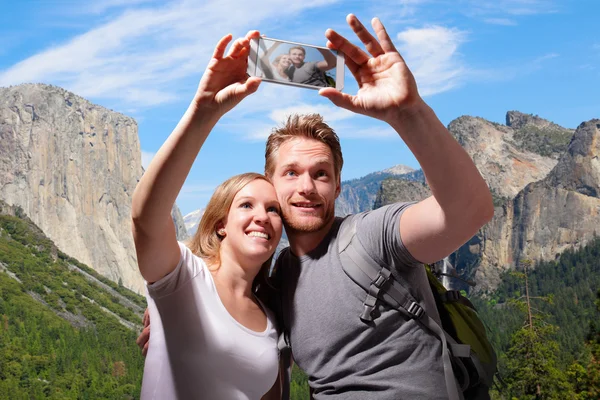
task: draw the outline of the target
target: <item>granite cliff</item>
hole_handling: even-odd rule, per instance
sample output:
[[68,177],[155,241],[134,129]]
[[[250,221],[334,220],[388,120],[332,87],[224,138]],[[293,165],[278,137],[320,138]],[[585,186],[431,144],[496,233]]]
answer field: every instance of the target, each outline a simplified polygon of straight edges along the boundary
[[[130,224],[131,198],[134,189],[143,172],[141,164],[141,153],[136,122],[131,118],[99,106],[60,88],[42,84],[27,84],[0,89],[0,198],[9,204],[20,206],[23,210],[62,251],[86,264],[113,281],[122,280],[123,285],[140,293],[143,287],[143,281],[138,271]],[[186,235],[183,220],[175,206],[172,214],[181,239]]]
[[[506,125],[489,122],[481,118],[463,116],[451,122],[448,128],[452,134],[471,156],[493,193],[496,207],[495,217],[469,241],[453,254],[450,259],[463,277],[476,280],[478,292],[495,288],[503,271],[513,268],[521,259],[552,260],[566,249],[584,245],[595,235],[600,222],[600,163],[598,159],[600,151],[600,121],[594,120],[583,123],[575,131],[564,128],[536,116],[511,111],[506,114]],[[430,195],[426,188],[415,188],[414,184],[391,178],[382,183],[375,204],[379,206],[397,201],[419,200]]]

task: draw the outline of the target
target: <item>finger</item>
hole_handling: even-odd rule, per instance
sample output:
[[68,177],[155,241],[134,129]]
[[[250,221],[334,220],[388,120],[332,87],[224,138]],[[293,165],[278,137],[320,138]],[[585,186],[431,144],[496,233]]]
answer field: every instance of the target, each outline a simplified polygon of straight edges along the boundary
[[252,30],[248,32],[245,37],[250,40],[252,39],[256,39],[262,36],[258,30]]
[[[345,55],[344,56],[345,64],[348,68],[358,83],[359,81],[359,69],[360,67],[351,59]],[[332,43],[329,40],[326,44],[327,47],[333,50],[336,50]]]
[[149,325],[149,314],[148,309],[146,309],[143,315],[143,326],[145,327]]
[[365,46],[367,51],[374,57],[384,54],[384,51],[379,43],[376,39],[364,26],[355,15],[349,14],[347,17],[347,22],[358,37]]
[[367,62],[370,57],[366,53],[356,46],[348,41],[348,40],[331,29],[328,29],[325,33],[326,37],[333,46],[333,49],[337,50],[341,52],[346,56],[352,59],[356,64],[361,65]]
[[147,342],[146,344],[142,350],[142,356],[145,357],[147,356],[148,348],[149,348],[149,344]]
[[230,49],[228,53],[228,57],[237,58],[239,58],[244,49],[248,48],[249,44],[249,42],[247,38],[240,38],[235,41],[234,42]]
[[260,78],[254,77],[250,77],[243,83],[237,82],[228,86],[222,90],[216,95],[215,99],[220,103],[225,104],[236,105],[249,95],[255,92],[258,88],[261,82]]
[[226,48],[232,38],[232,34],[227,34],[229,35],[224,36],[218,43],[213,54],[213,58],[219,59],[223,57]]
[[136,345],[137,343],[138,347],[142,348],[146,345],[149,340],[150,334],[150,329],[149,327],[145,327],[140,334],[136,340]]
[[386,53],[391,52],[398,52],[388,34],[385,28],[381,22],[378,18],[373,18],[372,22],[372,26],[378,38],[382,48]]
[[353,111],[355,110],[354,101],[354,96],[341,92],[333,88],[326,88],[319,91],[319,95],[327,98],[334,104],[339,107]]

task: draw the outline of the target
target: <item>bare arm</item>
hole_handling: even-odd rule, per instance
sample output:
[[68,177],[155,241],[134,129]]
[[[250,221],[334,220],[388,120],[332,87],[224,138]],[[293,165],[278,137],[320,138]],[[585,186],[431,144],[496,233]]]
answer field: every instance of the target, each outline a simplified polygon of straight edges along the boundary
[[259,35],[254,30],[244,38],[236,40],[225,57],[225,50],[231,39],[231,34],[224,37],[218,44],[211,60],[200,82],[196,95],[179,123],[155,156],[135,189],[132,206],[132,228],[140,272],[146,281],[155,282],[174,270],[179,260],[180,253],[170,212],[180,190],[202,145],[219,118],[232,108],[245,97],[256,90],[260,82],[259,78],[246,78],[246,66],[250,38]]
[[259,60],[261,67],[262,71],[266,78],[270,79],[274,78],[271,65],[270,58],[271,54],[280,46],[281,42],[276,41],[265,53]]
[[476,233],[478,229],[493,217],[493,206],[491,194],[485,182],[467,153],[455,140],[419,95],[414,77],[395,47],[380,21],[374,17],[372,23],[377,39],[366,29],[355,16],[349,15],[347,19],[349,25],[366,47],[367,53],[351,43],[344,37],[331,30],[326,31],[329,47],[344,53],[347,66],[357,81],[359,88],[357,95],[350,95],[330,88],[322,89],[318,92],[340,107],[385,121],[393,127],[414,154],[423,170],[433,195],[406,210],[402,215],[399,226],[402,240],[409,251],[417,260],[427,263],[438,261],[458,248]]
[[330,51],[328,51],[324,49],[318,49],[319,52],[323,55],[324,59],[323,61],[319,61],[316,65],[321,71],[326,71],[331,69],[335,67],[337,62],[336,56]]

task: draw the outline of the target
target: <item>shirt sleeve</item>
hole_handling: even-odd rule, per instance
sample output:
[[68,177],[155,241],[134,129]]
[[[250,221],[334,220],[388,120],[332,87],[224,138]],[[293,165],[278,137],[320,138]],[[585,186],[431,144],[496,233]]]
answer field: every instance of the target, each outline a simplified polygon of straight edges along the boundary
[[174,292],[183,285],[190,281],[197,275],[204,272],[206,268],[204,261],[200,258],[194,255],[190,249],[185,244],[178,242],[180,250],[180,259],[175,269],[171,272],[159,280],[151,284],[146,283],[149,295],[153,298],[161,298]]
[[389,266],[398,270],[417,266],[423,264],[412,256],[401,240],[400,229],[400,220],[402,213],[417,202],[407,202],[405,203],[397,203],[385,206],[378,209],[364,213],[358,222],[357,227],[357,232],[358,238],[365,249],[375,261]]

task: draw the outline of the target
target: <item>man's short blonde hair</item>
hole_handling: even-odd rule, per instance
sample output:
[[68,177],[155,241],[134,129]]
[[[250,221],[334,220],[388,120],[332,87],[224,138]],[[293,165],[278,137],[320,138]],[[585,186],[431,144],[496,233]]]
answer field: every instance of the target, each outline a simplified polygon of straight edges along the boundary
[[283,143],[296,138],[307,138],[316,140],[321,142],[328,146],[333,156],[333,162],[336,178],[339,182],[343,165],[343,158],[339,138],[332,128],[324,122],[321,115],[315,113],[311,114],[293,114],[289,116],[283,126],[274,129],[267,140],[265,154],[265,175],[271,179],[275,170],[276,158],[280,147]]

